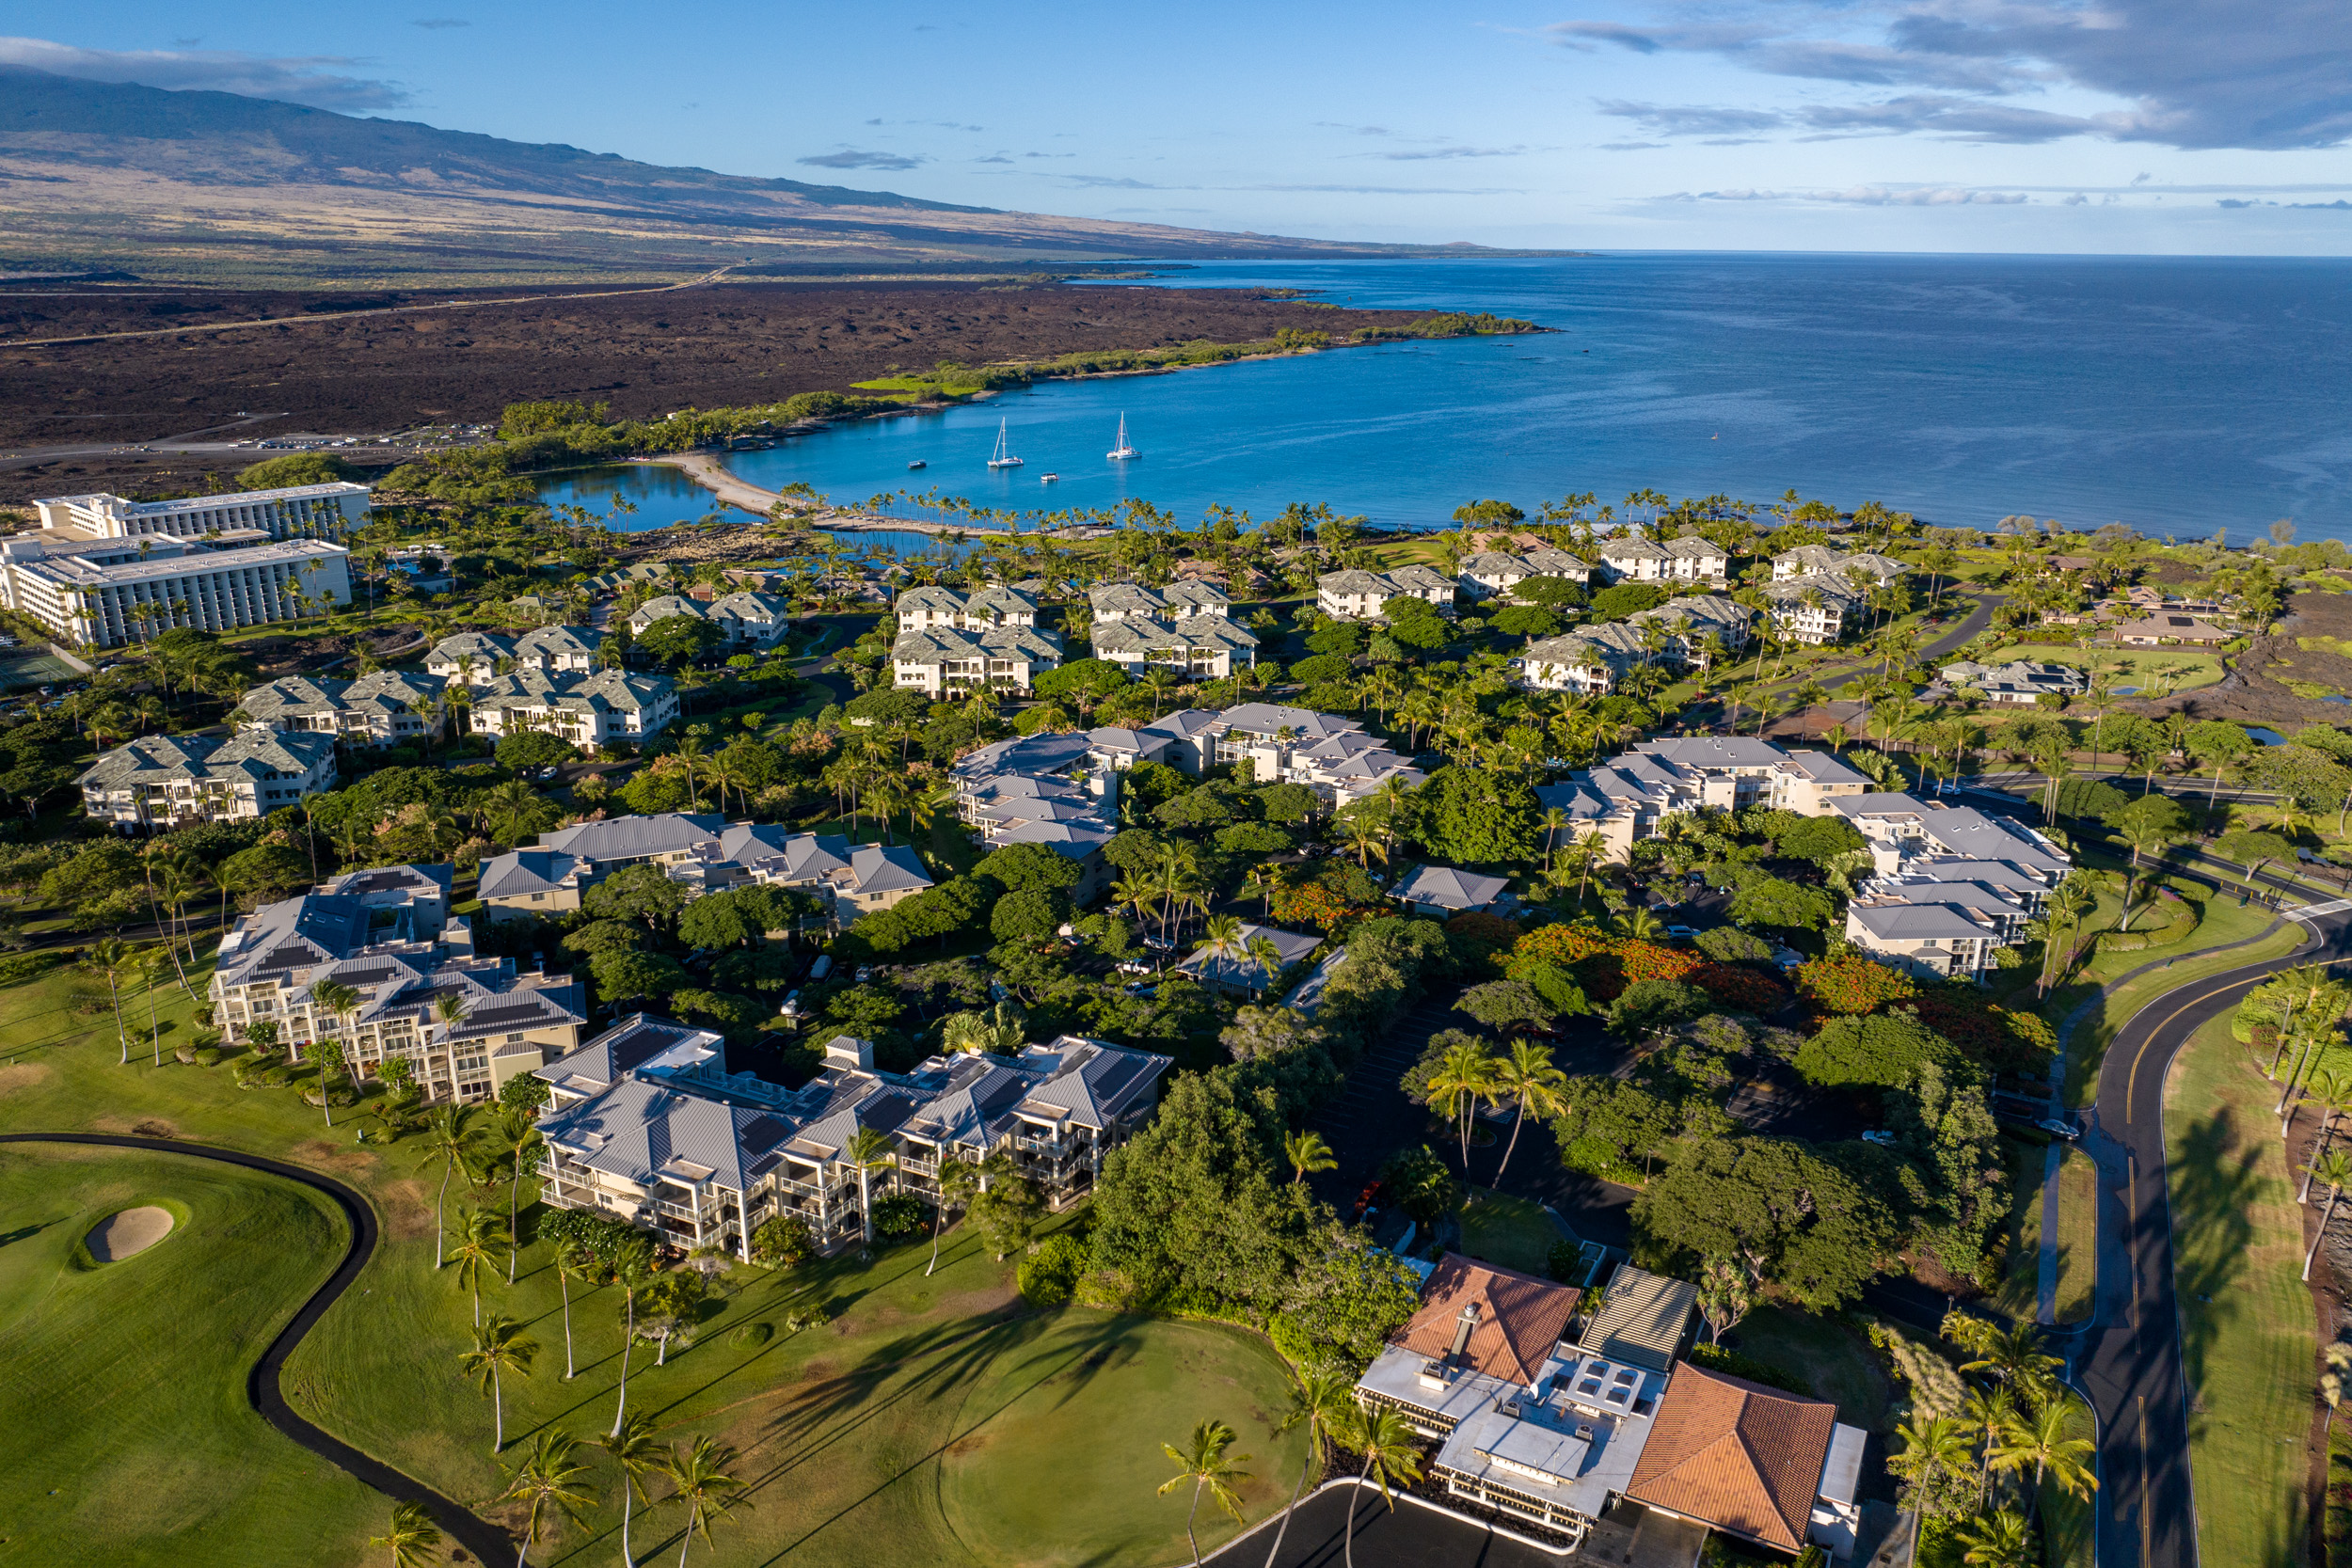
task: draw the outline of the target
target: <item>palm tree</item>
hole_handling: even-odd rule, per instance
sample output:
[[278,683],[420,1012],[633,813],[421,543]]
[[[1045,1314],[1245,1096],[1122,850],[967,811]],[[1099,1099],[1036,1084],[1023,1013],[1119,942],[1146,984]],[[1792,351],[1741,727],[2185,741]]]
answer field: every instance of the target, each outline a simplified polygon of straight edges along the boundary
[[659,1465],[667,1450],[654,1439],[654,1422],[642,1413],[626,1420],[621,1431],[597,1440],[597,1445],[620,1467],[623,1481],[624,1512],[622,1541],[624,1568],[636,1568],[630,1544],[632,1503],[641,1501],[650,1508],[652,1502],[644,1484],[644,1478]]
[[2013,1510],[2006,1509],[1959,1528],[1956,1536],[1963,1548],[1963,1560],[1970,1568],[2026,1568],[2036,1560],[2026,1520]]
[[493,1212],[477,1208],[465,1211],[461,1216],[460,1240],[451,1253],[457,1266],[456,1280],[460,1288],[470,1289],[473,1300],[473,1317],[477,1329],[481,1324],[480,1285],[485,1271],[495,1271],[497,1251],[512,1246],[511,1233]]
[[437,1270],[446,1261],[443,1248],[446,1189],[453,1173],[469,1160],[479,1144],[480,1132],[474,1125],[475,1112],[472,1107],[453,1102],[436,1108],[428,1117],[422,1165],[428,1166],[437,1160],[443,1164],[443,1175],[437,1199]]
[[897,1158],[894,1147],[887,1135],[873,1128],[859,1127],[842,1151],[842,1160],[855,1171],[859,1181],[864,1250],[870,1255],[874,1239],[870,1178],[874,1171],[895,1166]]
[[396,1503],[386,1534],[370,1538],[368,1545],[390,1552],[394,1568],[424,1568],[433,1561],[443,1538],[423,1503],[412,1502]]
[[519,1181],[528,1161],[544,1144],[533,1115],[528,1110],[518,1106],[510,1109],[501,1117],[500,1130],[509,1145],[510,1172],[510,1209],[507,1224],[508,1241],[507,1281],[510,1286],[514,1283],[517,1250]]
[[579,1459],[580,1440],[551,1428],[539,1432],[521,1463],[510,1471],[510,1484],[500,1499],[518,1501],[526,1505],[525,1523],[516,1568],[525,1568],[529,1549],[540,1537],[548,1511],[552,1509],[575,1524],[583,1523],[585,1513],[596,1501],[595,1494],[586,1483],[587,1466]]
[[1294,1166],[1294,1184],[1303,1180],[1304,1175],[1336,1169],[1337,1162],[1332,1150],[1320,1133],[1311,1131],[1294,1134],[1285,1134],[1284,1150],[1287,1161]]
[[93,942],[82,961],[84,970],[103,979],[107,987],[117,1022],[120,1054],[119,1065],[128,1066],[128,1037],[121,1007],[120,985],[135,970],[137,960],[135,949],[119,938],[109,935]]
[[726,1471],[737,1456],[736,1450],[707,1434],[696,1438],[691,1447],[675,1449],[663,1465],[673,1489],[669,1501],[683,1503],[689,1509],[679,1562],[683,1566],[693,1537],[698,1530],[707,1544],[713,1544],[710,1526],[733,1508],[749,1504],[740,1492],[745,1483]]
[[1355,1407],[1350,1380],[1338,1372],[1298,1373],[1291,1388],[1291,1405],[1279,1429],[1285,1432],[1303,1425],[1308,1431],[1308,1454],[1294,1493],[1285,1509],[1267,1560],[1267,1568],[1273,1568],[1279,1560],[1283,1540],[1306,1481],[1323,1466],[1325,1443]]
[[1229,1453],[1237,1433],[1220,1421],[1203,1420],[1195,1428],[1183,1448],[1164,1443],[1163,1450],[1179,1471],[1156,1490],[1163,1497],[1189,1483],[1192,1487],[1191,1506],[1187,1517],[1187,1536],[1195,1567],[1202,1560],[1195,1528],[1199,1502],[1205,1490],[1237,1524],[1244,1520],[1234,1482],[1249,1480],[1249,1473],[1237,1466],[1251,1456]]
[[943,1148],[939,1154],[936,1180],[939,1198],[934,1210],[934,1245],[926,1272],[927,1278],[936,1270],[939,1245],[946,1213],[951,1208],[964,1208],[980,1183],[980,1172],[976,1166]]
[[613,1433],[619,1433],[626,1416],[627,1384],[630,1355],[634,1341],[634,1307],[637,1292],[649,1283],[654,1274],[654,1256],[650,1241],[640,1234],[625,1238],[615,1248],[611,1264],[616,1281],[625,1291],[624,1327],[624,1357],[621,1367]]
[[1451,1047],[1428,1080],[1428,1090],[1434,1101],[1441,1099],[1451,1103],[1453,1119],[1457,1120],[1465,1174],[1469,1171],[1469,1131],[1472,1100],[1492,1093],[1497,1059],[1483,1041],[1465,1040]]
[[1368,870],[1370,859],[1377,857],[1387,865],[1389,855],[1382,829],[1366,816],[1353,815],[1340,820],[1338,825],[1344,837],[1346,850],[1358,853],[1360,866]]
[[1915,1409],[1912,1418],[1897,1431],[1905,1447],[1890,1460],[1889,1468],[1914,1484],[1913,1505],[1915,1523],[1911,1556],[1916,1560],[1920,1526],[1938,1474],[1958,1475],[1974,1465],[1974,1448],[1963,1423],[1950,1416],[1932,1416]]
[[[2352,1109],[2352,1074],[2324,1069],[2314,1071],[2305,1084],[2303,1102],[2316,1105],[2322,1110],[2323,1118],[2314,1156],[2326,1153],[2330,1141],[2333,1122],[2340,1116]],[[2312,1181],[2311,1171],[2307,1165],[2305,1181],[2298,1194],[2297,1204],[2307,1204]]]
[[2091,1440],[2070,1435],[2071,1399],[2054,1399],[2024,1414],[2013,1414],[2004,1429],[1988,1436],[1988,1461],[1994,1470],[2021,1471],[2030,1466],[2034,1473],[2034,1489],[2027,1505],[2028,1519],[2038,1503],[2040,1490],[2046,1477],[2070,1497],[2086,1499],[2097,1487],[2097,1479],[2089,1461],[2096,1447]]
[[1572,827],[1571,820],[1561,807],[1554,805],[1547,808],[1541,823],[1545,831],[1545,871],[1548,878],[1551,869],[1554,846],[1560,832]]
[[508,1372],[527,1377],[537,1354],[538,1344],[524,1333],[524,1325],[512,1318],[495,1314],[487,1323],[475,1328],[472,1345],[459,1355],[463,1372],[478,1379],[481,1390],[494,1399],[495,1432],[494,1453],[502,1449],[502,1375]]
[[2324,1241],[2334,1210],[2345,1185],[2352,1184],[2352,1156],[2342,1150],[2329,1150],[2313,1163],[2312,1175],[2328,1188],[2328,1195],[2321,1221],[2304,1262],[2301,1277],[2308,1280],[2316,1252]]
[[2024,1398],[2039,1400],[2042,1391],[2047,1389],[2063,1362],[2042,1351],[2042,1330],[2030,1322],[2019,1322],[2005,1329],[1987,1323],[1965,1347],[1975,1353],[1976,1359],[1961,1364],[1963,1371],[1990,1373]]
[[[1369,1409],[1359,1404],[1346,1413],[1335,1435],[1340,1445],[1361,1455],[1364,1462],[1358,1481],[1375,1481],[1392,1513],[1394,1506],[1391,1484],[1409,1485],[1421,1480],[1421,1453],[1415,1445],[1416,1432],[1398,1412],[1384,1407]],[[1349,1497],[1343,1553],[1346,1568],[1352,1568],[1352,1537],[1358,1499]]]
[[593,1255],[567,1242],[559,1242],[555,1248],[552,1262],[558,1276],[564,1329],[566,1356],[565,1382],[576,1376],[568,1288],[570,1278],[591,1279],[596,1265]]
[[1551,1053],[1524,1038],[1513,1038],[1508,1055],[1498,1060],[1493,1069],[1493,1093],[1517,1102],[1511,1135],[1495,1179],[1500,1186],[1526,1116],[1532,1111],[1541,1118],[1565,1111],[1568,1076],[1555,1065]]

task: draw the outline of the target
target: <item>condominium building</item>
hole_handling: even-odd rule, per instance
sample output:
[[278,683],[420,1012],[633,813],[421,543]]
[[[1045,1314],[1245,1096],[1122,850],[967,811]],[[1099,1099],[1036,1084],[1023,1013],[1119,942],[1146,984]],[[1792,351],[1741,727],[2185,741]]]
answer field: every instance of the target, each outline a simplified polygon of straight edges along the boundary
[[556,675],[591,673],[604,666],[605,633],[594,627],[551,624],[516,637],[474,630],[456,632],[436,643],[426,656],[427,673],[476,687],[489,687],[502,674],[533,672]]
[[1867,610],[1867,594],[1840,575],[1823,572],[1779,579],[1761,585],[1759,591],[1769,603],[1768,617],[1784,638],[1812,645],[1826,645],[1841,640],[1849,624],[1862,617]]
[[1635,1532],[1612,1515],[1622,1501],[1669,1518],[1643,1523],[1644,1538],[1658,1560],[1694,1560],[1709,1530],[1791,1556],[1817,1543],[1841,1558],[1851,1553],[1860,1515],[1856,1494],[1867,1433],[1837,1423],[1836,1407],[1729,1377],[1684,1361],[1697,1291],[1689,1284],[1618,1263],[1596,1307],[1580,1315],[1581,1291],[1448,1253],[1424,1283],[1422,1307],[1364,1372],[1354,1389],[1359,1404],[1393,1412],[1439,1447],[1425,1467],[1442,1499],[1406,1495],[1422,1506],[1548,1534],[1563,1547],[1610,1561],[1630,1560]]
[[339,539],[368,522],[370,489],[355,483],[330,483],[319,484],[138,503],[105,493],[35,500],[34,504],[42,531],[90,539],[143,537],[194,539],[258,531],[272,539]]
[[1097,751],[1089,735],[1041,733],[982,747],[957,760],[948,770],[961,819],[976,828],[991,848],[1024,843],[1041,845],[1077,863],[1081,878],[1071,893],[1080,903],[1091,898],[1110,881],[1110,871],[1101,855],[1102,847],[1121,830],[1118,811],[1118,765]]
[[285,676],[246,691],[238,704],[239,723],[248,729],[327,735],[352,745],[377,746],[424,739],[439,732],[443,721],[444,679],[403,671],[376,671],[353,680]]
[[1757,805],[1810,816],[1836,814],[1844,801],[1866,797],[1871,781],[1825,752],[1785,750],[1772,743],[1744,737],[1702,736],[1644,742],[1562,783],[1537,787],[1538,803],[1563,808],[1572,825],[1564,831],[1579,839],[1598,832],[1609,860],[1629,861],[1633,844],[1653,834],[1666,816],[1708,810],[1740,811]]
[[665,594],[645,600],[628,618],[627,623],[633,636],[640,636],[659,621],[675,618],[701,621],[709,619],[706,606],[693,598],[676,594]]
[[246,730],[226,739],[206,736],[153,736],[139,738],[102,754],[79,778],[87,815],[123,828],[172,829],[195,823],[261,818],[309,795],[337,787],[336,740],[331,735]]
[[1060,643],[1050,635],[1032,627],[1010,626],[969,632],[942,626],[920,629],[901,628],[891,652],[896,689],[920,690],[934,698],[961,696],[979,688],[1021,691],[1031,689],[1036,675],[1061,667]]
[[938,630],[981,632],[1008,629],[1033,629],[1037,624],[1039,607],[1033,597],[1005,585],[991,585],[964,596],[940,587],[917,587],[900,592],[891,608],[899,632]]
[[1230,618],[1231,603],[1226,594],[1214,584],[1191,578],[1156,591],[1129,581],[1093,586],[1089,592],[1090,614],[1095,625],[1136,620],[1177,623],[1203,616]]
[[1599,547],[1600,569],[1610,581],[1686,582],[1722,580],[1728,575],[1729,552],[1694,534],[1657,543],[1631,533],[1606,540]]
[[2025,940],[2025,925],[2039,915],[2048,893],[2072,871],[2071,856],[2028,826],[1966,807],[1937,804],[1898,793],[1858,793],[1835,800],[1831,807],[1861,832],[1872,854],[1875,875],[1848,904],[1847,940],[1883,962],[1917,974],[1971,979],[1996,962],[1998,951]]
[[1411,564],[1388,574],[1351,570],[1322,575],[1318,579],[1317,607],[1324,614],[1339,619],[1378,619],[1385,604],[1391,597],[1420,597],[1444,612],[1454,610],[1459,589],[1456,580],[1422,564]]
[[784,596],[754,592],[737,592],[713,600],[707,608],[707,618],[721,628],[724,645],[737,650],[771,647],[786,634],[789,624],[789,600]]
[[906,846],[852,846],[840,836],[792,832],[781,827],[728,821],[715,815],[667,814],[650,816],[630,816],[584,823],[540,837],[537,847],[510,851],[484,863],[479,893],[490,920],[577,911],[587,889],[614,872],[634,864],[656,864],[692,895],[752,883],[809,891],[826,901],[829,920],[839,926],[893,905],[933,885],[915,851]]
[[1473,600],[1513,595],[1519,584],[1536,578],[1556,578],[1582,584],[1589,582],[1594,569],[1590,563],[1564,551],[1546,548],[1518,553],[1490,551],[1465,558],[1456,575],[1461,595]]
[[[632,1221],[682,1250],[718,1246],[748,1259],[755,1232],[771,1217],[801,1218],[823,1249],[846,1245],[862,1232],[866,1204],[902,1187],[937,1200],[942,1161],[979,1162],[1003,1151],[1057,1211],[1089,1192],[1105,1156],[1148,1117],[1171,1058],[1068,1036],[1009,1057],[978,1053],[930,1058],[906,1074],[875,1069],[870,1042],[841,1036],[826,1043],[821,1070],[797,1091],[727,1068],[722,1038],[667,1020],[639,1014],[539,1070],[554,1092],[540,1125],[545,1143],[543,1200],[557,1208],[591,1208]],[[847,1159],[850,1143],[866,1129],[890,1139],[896,1163],[862,1174]]]
[[[393,1055],[408,1058],[419,1089],[431,1101],[478,1101],[492,1099],[507,1080],[575,1049],[587,1014],[583,989],[565,975],[518,973],[513,959],[477,955],[467,921],[446,919],[448,865],[355,873],[311,894],[270,905],[240,919],[223,941],[210,990],[216,1021],[231,1040],[246,1041],[259,1022],[276,1025],[278,1045],[300,1059],[320,1039],[337,1042],[351,1071],[373,1075]],[[348,987],[357,996],[351,1010],[339,1016],[318,999],[327,986]],[[421,880],[439,889],[437,900],[415,884]]]
[[1964,660],[1942,667],[1937,677],[1947,687],[1995,705],[2033,705],[2045,694],[2062,701],[2082,694],[2088,688],[2084,671],[2060,664],[2018,660],[1993,665]]
[[469,730],[494,741],[513,733],[534,732],[552,734],[592,755],[615,744],[641,745],[660,735],[679,714],[675,687],[668,676],[608,670],[591,674],[551,674],[533,670],[496,677],[475,690],[469,712]]
[[217,632],[294,619],[349,603],[347,551],[340,545],[315,539],[271,540],[259,530],[217,536],[215,545],[159,531],[129,537],[79,537],[47,531],[0,539],[0,599],[8,609],[39,621],[63,641],[96,649],[140,641],[178,626]]
[[1259,640],[1251,631],[1219,614],[1202,611],[1168,625],[1140,616],[1094,621],[1089,633],[1093,657],[1116,662],[1133,675],[1143,676],[1154,669],[1167,670],[1187,680],[1228,679],[1235,669],[1255,666]]
[[1883,586],[1912,570],[1902,562],[1874,552],[1843,552],[1822,546],[1801,546],[1772,559],[1773,580],[1786,580],[1825,574],[1851,586],[1856,573],[1862,574],[1869,586]]
[[1426,779],[1411,761],[1371,736],[1356,719],[1282,705],[1248,703],[1220,710],[1181,709],[1137,731],[1097,730],[1088,737],[1104,760],[1121,768],[1140,760],[1162,762],[1196,776],[1216,766],[1248,764],[1256,784],[1296,783],[1311,788],[1330,806],[1344,805],[1390,787],[1414,787]]

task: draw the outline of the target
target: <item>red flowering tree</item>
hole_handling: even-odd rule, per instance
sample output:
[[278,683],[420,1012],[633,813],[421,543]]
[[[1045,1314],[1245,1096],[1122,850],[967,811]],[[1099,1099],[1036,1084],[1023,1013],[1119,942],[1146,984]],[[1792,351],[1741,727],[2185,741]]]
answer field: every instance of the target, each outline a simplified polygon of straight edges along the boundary
[[1778,1011],[1788,1000],[1788,991],[1775,980],[1755,969],[1729,964],[1707,963],[1691,973],[1689,980],[1728,1010],[1764,1017]]
[[1313,925],[1329,936],[1345,927],[1375,917],[1383,911],[1348,903],[1321,883],[1311,883],[1277,888],[1270,901],[1275,921],[1286,925]]
[[1708,961],[1689,951],[1609,935],[1587,927],[1556,925],[1543,927],[1521,938],[1513,949],[1506,974],[1526,962],[1547,961],[1568,969],[1589,998],[1598,1002],[1613,1001],[1630,986],[1648,980],[1685,980]]
[[1469,911],[1448,919],[1444,927],[1450,936],[1470,944],[1490,961],[1500,961],[1502,956],[1511,953],[1521,937],[1521,928],[1514,922],[1485,911]]
[[1919,988],[1908,975],[1861,956],[1849,955],[1815,960],[1798,969],[1797,990],[1818,1012],[1850,1016],[1868,1014],[1887,1003],[1915,997]]

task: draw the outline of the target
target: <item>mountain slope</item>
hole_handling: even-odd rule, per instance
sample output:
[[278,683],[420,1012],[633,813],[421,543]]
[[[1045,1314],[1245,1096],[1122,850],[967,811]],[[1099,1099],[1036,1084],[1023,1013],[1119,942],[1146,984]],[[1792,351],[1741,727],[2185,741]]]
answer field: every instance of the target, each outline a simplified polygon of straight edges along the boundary
[[836,262],[1427,253],[1432,247],[1361,245],[1010,213],[840,187],[654,166],[562,145],[523,143],[404,121],[367,119],[234,94],[93,83],[18,67],[0,68],[0,273],[116,268],[150,278],[480,283],[561,276],[700,273],[716,265]]

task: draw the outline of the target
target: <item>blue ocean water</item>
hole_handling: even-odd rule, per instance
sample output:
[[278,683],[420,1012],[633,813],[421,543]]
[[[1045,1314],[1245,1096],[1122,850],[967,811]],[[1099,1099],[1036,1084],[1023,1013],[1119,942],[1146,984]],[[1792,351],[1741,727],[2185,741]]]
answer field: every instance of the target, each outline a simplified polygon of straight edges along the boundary
[[[1548,335],[1403,343],[1157,375],[1049,384],[942,413],[857,422],[729,460],[754,483],[809,483],[837,502],[930,486],[1008,510],[1106,506],[1136,495],[1193,520],[1214,503],[1267,515],[1292,501],[1322,502],[1389,524],[1438,524],[1464,500],[1495,496],[1524,507],[1588,489],[1613,502],[1634,488],[1771,500],[1791,487],[1845,508],[1874,499],[1938,525],[1985,526],[2020,512],[2082,528],[2121,520],[2157,535],[2249,537],[2284,516],[2307,538],[2352,536],[2352,261],[2338,260],[1673,254],[1470,261],[1220,263],[1171,274],[1184,286],[1288,286],[1361,307],[1490,310],[1558,329]],[[985,465],[1001,419],[1025,467],[992,472]],[[1122,465],[1106,459],[1122,411],[1143,458]]]

